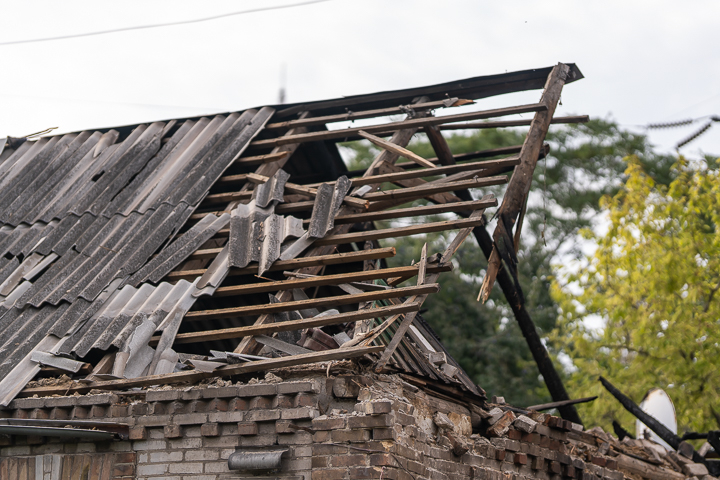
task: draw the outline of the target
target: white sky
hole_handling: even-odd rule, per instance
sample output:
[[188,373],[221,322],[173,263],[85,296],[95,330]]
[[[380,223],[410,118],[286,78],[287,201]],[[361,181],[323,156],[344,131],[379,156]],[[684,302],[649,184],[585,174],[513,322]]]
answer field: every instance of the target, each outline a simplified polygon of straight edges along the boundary
[[[690,1],[515,1],[335,0],[325,3],[231,17],[209,22],[38,43],[0,46],[0,136],[20,136],[57,125],[58,132],[139,123],[154,120],[236,110],[277,102],[282,64],[287,65],[288,103],[426,85],[474,76],[550,66],[560,61],[576,63],[587,78],[566,87],[558,114],[610,115],[625,126],[720,114],[720,50],[717,39],[720,2],[709,0]],[[29,0],[3,3],[0,19],[0,42],[190,19],[265,6],[294,3],[299,0],[248,0],[201,2],[156,0],[112,2]],[[720,123],[682,152],[720,153]],[[666,150],[700,126],[653,133],[650,138]],[[513,99],[503,98],[481,102],[479,108],[538,101],[539,91]]]

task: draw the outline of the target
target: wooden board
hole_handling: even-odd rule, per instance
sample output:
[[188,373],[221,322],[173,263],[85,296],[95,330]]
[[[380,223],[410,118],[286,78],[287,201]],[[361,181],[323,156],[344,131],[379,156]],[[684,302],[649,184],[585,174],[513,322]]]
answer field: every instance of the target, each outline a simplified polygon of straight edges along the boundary
[[397,288],[371,292],[365,292],[358,294],[316,298],[312,299],[259,305],[208,310],[192,311],[185,315],[185,321],[194,321],[201,320],[269,314],[288,311],[324,307],[331,307],[399,297],[423,294],[436,293],[439,289],[439,285],[434,283],[427,285]]
[[[177,334],[175,344],[204,342],[240,338],[255,335],[266,335],[282,331],[290,331],[308,328],[314,328],[388,316],[397,315],[419,310],[420,304],[411,302],[387,307],[365,309],[334,315],[329,315],[299,320],[295,320],[240,327]],[[155,345],[159,340],[160,336],[156,336],[151,339],[150,345]]]

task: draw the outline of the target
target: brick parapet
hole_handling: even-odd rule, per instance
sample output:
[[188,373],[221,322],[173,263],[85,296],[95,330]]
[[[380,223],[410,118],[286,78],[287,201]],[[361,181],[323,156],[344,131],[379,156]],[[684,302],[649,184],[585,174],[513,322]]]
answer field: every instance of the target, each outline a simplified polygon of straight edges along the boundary
[[[123,441],[96,442],[90,447],[80,441],[26,437],[0,438],[0,466],[9,461],[27,463],[48,455],[67,457],[80,454],[94,456],[132,454],[133,462],[110,461],[125,477],[149,479],[169,478],[219,479],[229,475],[228,457],[237,450],[287,449],[276,477],[312,480],[371,478],[396,479],[463,479],[514,480],[575,478],[585,480],[623,480],[615,459],[595,452],[584,456],[572,455],[567,425],[557,422],[539,423],[529,431],[519,431],[511,425],[502,437],[489,438],[473,433],[472,416],[466,406],[407,388],[407,384],[392,376],[373,379],[355,374],[328,378],[320,376],[285,382],[150,390],[131,395],[105,394],[78,396],[16,399],[0,415],[6,418],[34,418],[113,421],[129,425],[129,438]],[[440,429],[436,415],[442,413],[450,422]]]

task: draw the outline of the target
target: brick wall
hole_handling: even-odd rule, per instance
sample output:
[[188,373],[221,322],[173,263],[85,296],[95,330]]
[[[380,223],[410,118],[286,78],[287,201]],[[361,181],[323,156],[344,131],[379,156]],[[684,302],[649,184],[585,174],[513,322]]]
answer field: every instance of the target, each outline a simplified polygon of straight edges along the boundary
[[[376,478],[391,479],[481,479],[504,480],[573,478],[623,480],[612,459],[599,456],[594,464],[571,454],[567,431],[538,424],[538,430],[528,434],[510,428],[502,438],[489,439],[472,432],[471,415],[465,406],[423,392],[393,376],[367,376],[351,375],[328,377],[324,374],[272,383],[151,390],[136,393],[17,399],[0,415],[9,418],[41,418],[71,420],[112,420],[130,425],[128,440],[90,443],[54,438],[32,437],[0,438],[0,479],[84,478],[73,473],[88,471],[88,478],[195,479],[255,478],[255,474],[268,478],[268,472],[230,472],[227,458],[237,450],[249,451],[286,450],[279,470],[269,478],[315,480]],[[444,428],[437,427],[438,412],[448,418]],[[43,476],[37,476],[42,465]]]

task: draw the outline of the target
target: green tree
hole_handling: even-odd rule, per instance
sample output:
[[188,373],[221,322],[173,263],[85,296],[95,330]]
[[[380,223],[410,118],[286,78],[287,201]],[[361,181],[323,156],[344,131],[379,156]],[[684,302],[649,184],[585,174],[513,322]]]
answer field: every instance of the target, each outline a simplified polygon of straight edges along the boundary
[[[548,158],[540,161],[536,170],[519,253],[519,275],[529,311],[542,336],[546,336],[555,328],[559,309],[551,295],[552,263],[563,255],[580,256],[578,232],[590,226],[598,211],[598,201],[604,194],[614,194],[623,183],[625,166],[622,158],[635,153],[660,182],[666,182],[670,175],[671,158],[655,154],[644,136],[624,131],[611,121],[598,119],[581,125],[553,126],[547,138],[552,150]],[[478,303],[476,299],[487,263],[474,238],[470,237],[456,255],[454,272],[443,274],[441,292],[431,296],[425,304],[429,311],[423,316],[431,325],[451,353],[478,384],[491,394],[504,395],[508,401],[520,406],[549,401],[549,395],[510,309],[497,285],[486,304]],[[482,129],[469,134],[458,133],[445,136],[454,154],[522,144],[526,132],[519,129]],[[399,254],[388,262],[394,265],[406,265],[419,258],[421,246],[427,241],[431,251],[441,251],[455,233],[448,232],[419,238],[406,238],[396,244]],[[379,150],[367,142],[349,142],[344,147],[350,170],[367,167]],[[409,148],[427,159],[435,155],[424,135],[418,135]],[[476,199],[488,192],[501,198],[503,186],[472,193]],[[424,222],[430,219],[418,218],[414,222]]]
[[[718,427],[716,409],[720,400],[720,322],[720,222],[720,175],[714,164],[691,165],[681,157],[674,169],[674,178],[668,186],[654,181],[636,157],[628,159],[627,180],[615,196],[605,196],[600,204],[608,215],[609,229],[605,236],[585,231],[586,237],[598,246],[584,267],[568,278],[569,286],[554,285],[554,295],[561,306],[562,316],[555,338],[570,356],[577,370],[571,377],[569,387],[577,396],[600,395],[600,399],[582,408],[581,415],[591,423],[608,427],[614,418],[629,427],[633,419],[597,382],[598,375],[603,375],[638,402],[650,388],[660,387],[666,390],[675,403],[679,427],[704,432]],[[598,319],[602,321],[602,328],[597,328]]]

